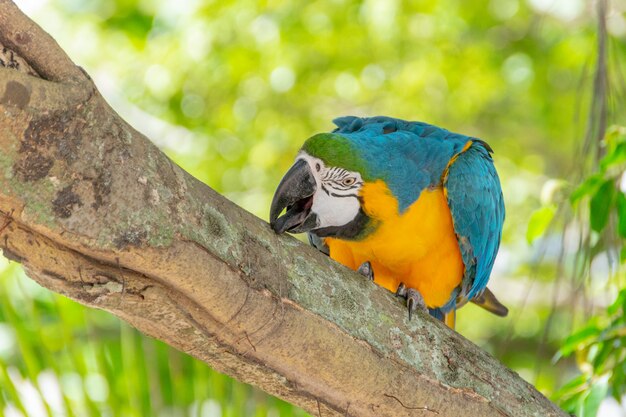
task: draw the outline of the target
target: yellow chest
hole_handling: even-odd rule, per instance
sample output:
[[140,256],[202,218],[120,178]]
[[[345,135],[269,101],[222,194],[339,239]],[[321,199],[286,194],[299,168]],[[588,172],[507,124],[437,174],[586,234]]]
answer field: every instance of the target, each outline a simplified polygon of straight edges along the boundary
[[372,264],[376,283],[394,292],[402,281],[408,288],[415,288],[422,294],[428,307],[440,307],[448,301],[453,290],[460,284],[464,271],[464,267],[453,225],[450,211],[442,189],[423,190],[418,200],[414,203],[401,215],[398,211],[398,202],[382,181],[364,184],[361,190],[363,201],[363,208],[367,215],[380,223],[376,230],[361,241],[352,241],[328,238],[324,241],[329,246],[331,258],[355,270],[364,262],[368,261]]

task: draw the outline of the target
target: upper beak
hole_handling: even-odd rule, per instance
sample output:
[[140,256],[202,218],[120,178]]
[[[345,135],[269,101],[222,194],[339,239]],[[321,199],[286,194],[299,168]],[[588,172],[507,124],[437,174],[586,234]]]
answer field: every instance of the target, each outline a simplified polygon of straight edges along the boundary
[[[270,225],[275,232],[280,234],[286,231],[297,233],[305,232],[314,229],[317,223],[317,216],[311,212],[311,207],[313,203],[313,196],[317,187],[315,178],[307,162],[301,159],[293,165],[285,175],[278,186],[272,201],[270,212]],[[283,216],[279,217],[284,209],[288,209]]]

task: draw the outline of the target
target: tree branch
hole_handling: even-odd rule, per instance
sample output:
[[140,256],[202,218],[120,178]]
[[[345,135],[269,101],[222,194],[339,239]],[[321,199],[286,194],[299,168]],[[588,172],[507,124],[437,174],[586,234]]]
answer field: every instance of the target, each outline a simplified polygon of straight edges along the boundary
[[43,31],[40,27],[21,12],[11,0],[0,0],[0,43],[16,52],[42,77],[48,80],[60,82],[78,82],[86,78],[82,70],[73,63],[52,37]]
[[144,332],[196,357],[218,370],[322,416],[538,416],[566,415],[532,387],[485,352],[428,316],[420,315],[408,323],[404,307],[389,293],[292,238],[274,235],[267,224],[238,207],[180,169],[144,137],[125,123],[103,100],[86,75],[67,58],[50,37],[19,12],[11,2],[0,0],[0,40],[28,62],[45,80],[11,69],[0,69],[0,247],[6,257],[24,265],[30,277],[46,287],[90,306],[110,311]]

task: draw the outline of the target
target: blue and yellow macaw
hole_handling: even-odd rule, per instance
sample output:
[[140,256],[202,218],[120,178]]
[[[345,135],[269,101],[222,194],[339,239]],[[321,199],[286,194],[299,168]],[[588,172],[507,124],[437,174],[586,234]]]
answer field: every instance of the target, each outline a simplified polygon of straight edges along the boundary
[[417,308],[427,308],[430,313],[454,328],[455,310],[470,300],[498,315],[506,315],[508,311],[486,287],[500,243],[505,212],[500,182],[491,157],[492,149],[483,141],[420,122],[412,122],[386,117],[363,118],[348,116],[333,120],[337,127],[332,133],[317,134],[305,142],[293,165],[279,184],[271,206],[270,223],[275,232],[308,233],[310,242],[335,260],[371,278],[376,283],[406,299],[410,317]]

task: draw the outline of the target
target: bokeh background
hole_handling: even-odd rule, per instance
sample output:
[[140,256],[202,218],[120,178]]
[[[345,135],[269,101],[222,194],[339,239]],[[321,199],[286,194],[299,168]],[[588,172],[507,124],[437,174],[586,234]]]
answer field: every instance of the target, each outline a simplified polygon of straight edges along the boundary
[[[606,16],[607,35],[598,31],[595,2],[582,0],[428,0],[416,1],[382,0],[255,1],[247,0],[18,0],[18,5],[57,40],[75,62],[85,68],[112,106],[187,171],[259,217],[267,219],[272,193],[303,141],[315,133],[332,129],[331,119],[344,115],[386,115],[424,121],[486,140],[493,147],[508,209],[503,242],[489,286],[512,311],[506,319],[493,317],[471,305],[460,311],[458,331],[505,363],[555,401],[582,416],[626,416],[626,408],[620,404],[624,386],[626,334],[623,317],[626,296],[617,297],[625,281],[620,227],[626,224],[623,171],[626,149],[625,131],[613,127],[603,143],[595,137],[603,132],[594,123],[593,103],[606,102],[609,124],[625,125],[623,63],[626,58],[626,1],[611,1]],[[137,332],[111,315],[86,308],[42,288],[26,277],[20,266],[0,258],[0,416],[306,416],[303,411],[217,373],[201,363]],[[600,39],[606,42],[608,72],[606,101],[594,86]],[[599,350],[607,358],[596,367]]]

